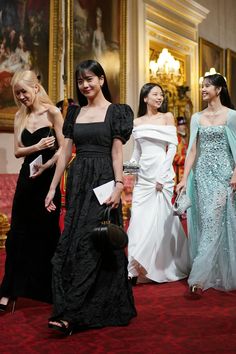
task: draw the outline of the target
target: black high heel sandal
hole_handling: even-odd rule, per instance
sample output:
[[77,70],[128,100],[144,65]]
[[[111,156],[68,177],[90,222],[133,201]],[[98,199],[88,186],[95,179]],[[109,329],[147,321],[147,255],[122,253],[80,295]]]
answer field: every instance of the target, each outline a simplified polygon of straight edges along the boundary
[[9,298],[8,302],[6,303],[8,304],[0,304],[0,312],[6,312],[8,308],[10,305],[11,304],[12,304],[11,309],[10,313],[11,312],[13,314],[15,310],[16,304],[16,300],[18,299],[14,298]]
[[138,277],[133,277],[129,276],[128,279],[133,287],[134,286],[137,284]]
[[57,319],[59,320],[50,320],[59,324],[59,325],[52,323],[49,321],[48,324],[48,328],[53,329],[54,329],[61,332],[65,335],[68,336],[72,335],[73,330],[73,326],[69,323],[66,324],[63,320]]

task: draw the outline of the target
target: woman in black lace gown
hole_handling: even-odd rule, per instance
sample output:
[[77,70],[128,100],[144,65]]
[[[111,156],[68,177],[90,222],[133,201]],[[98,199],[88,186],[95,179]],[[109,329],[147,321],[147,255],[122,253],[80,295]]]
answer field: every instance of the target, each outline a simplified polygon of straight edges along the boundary
[[[45,204],[49,211],[56,210],[53,200],[55,189],[70,158],[73,141],[76,146],[76,156],[70,169],[67,185],[67,212],[65,218],[65,228],[53,259],[53,300],[54,306],[53,315],[49,321],[49,327],[59,330],[67,334],[73,329],[127,325],[132,317],[136,315],[131,285],[128,280],[127,269],[127,259],[123,250],[103,252],[94,247],[91,236],[91,231],[100,223],[106,204],[118,209],[121,214],[120,196],[123,189],[122,152],[122,145],[129,139],[133,124],[133,113],[130,107],[124,104],[110,104],[111,100],[104,71],[98,62],[91,60],[82,62],[77,68],[76,75],[80,107],[74,106],[69,107],[63,130],[65,138],[65,142]],[[93,191],[93,188],[115,179],[115,190],[105,204],[100,205]]]
[[[45,210],[44,201],[53,176],[57,159],[60,149],[55,149],[55,135],[58,146],[62,145],[64,139],[62,133],[63,118],[58,108],[54,106],[43,88],[39,83],[35,73],[27,70],[15,74],[12,80],[13,93],[19,109],[15,117],[14,127],[15,143],[15,154],[16,158],[24,157],[17,184],[13,203],[11,224],[6,243],[6,254],[5,273],[0,290],[0,311],[6,310],[9,300],[21,296],[48,302],[52,302],[51,285],[51,259],[54,253],[60,235],[59,222],[60,200],[60,192],[57,187],[55,198],[55,202],[57,206],[57,212],[53,214]],[[42,155],[42,164],[37,166],[32,177],[30,177],[30,163],[40,155]]]

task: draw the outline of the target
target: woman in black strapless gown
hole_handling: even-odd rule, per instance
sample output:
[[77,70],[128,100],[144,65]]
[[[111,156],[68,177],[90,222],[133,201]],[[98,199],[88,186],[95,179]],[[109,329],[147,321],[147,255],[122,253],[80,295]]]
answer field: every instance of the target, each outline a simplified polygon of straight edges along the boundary
[[[136,315],[131,285],[128,280],[127,267],[127,259],[123,250],[103,252],[94,247],[90,232],[100,223],[106,204],[118,209],[121,216],[120,196],[123,188],[122,153],[122,145],[129,139],[133,125],[133,113],[129,105],[112,104],[108,101],[109,95],[105,74],[101,66],[96,61],[88,60],[80,64],[77,68],[76,74],[79,91],[79,101],[82,107],[70,106],[66,117],[63,130],[65,138],[65,142],[51,186],[46,201],[46,207],[52,211],[56,209],[53,203],[54,190],[59,181],[70,155],[73,142],[76,146],[76,156],[70,168],[67,183],[67,210],[65,218],[65,227],[53,259],[53,302],[54,306],[53,315],[49,322],[49,327],[59,330],[66,334],[70,333],[72,329],[89,328],[95,328],[107,326],[120,326],[127,325],[132,317]],[[100,205],[92,189],[114,179],[116,183],[115,190],[105,204]]]
[[[18,297],[27,297],[51,303],[51,259],[54,253],[60,234],[59,223],[60,201],[60,192],[58,187],[54,198],[58,210],[53,214],[48,212],[44,206],[44,201],[53,176],[59,151],[55,147],[56,143],[60,146],[63,141],[62,130],[63,119],[58,108],[52,105],[51,101],[42,87],[38,82],[36,75],[31,71],[25,71],[13,77],[12,86],[19,108],[15,118],[15,157],[25,157],[19,175],[13,202],[11,224],[6,243],[6,254],[5,273],[0,290],[1,299],[0,310],[5,310],[10,299]],[[33,177],[30,177],[30,163],[41,154],[43,165],[39,166]]]

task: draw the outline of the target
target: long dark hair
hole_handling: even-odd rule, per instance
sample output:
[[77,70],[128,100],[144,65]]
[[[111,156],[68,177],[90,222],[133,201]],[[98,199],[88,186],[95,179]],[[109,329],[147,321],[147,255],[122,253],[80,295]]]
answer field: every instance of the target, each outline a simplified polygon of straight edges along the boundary
[[207,80],[209,83],[218,88],[221,88],[220,95],[220,100],[222,105],[232,109],[234,109],[234,105],[232,104],[230,96],[228,90],[227,84],[223,76],[219,74],[215,73],[217,74],[208,75],[204,77],[204,80]]
[[104,82],[102,87],[102,91],[104,96],[108,101],[112,102],[112,100],[104,70],[100,64],[97,61],[93,60],[86,60],[84,61],[83,61],[77,65],[75,73],[76,85],[77,94],[78,102],[81,107],[87,105],[88,102],[86,97],[81,93],[78,87],[78,79],[85,76],[85,71],[89,71],[93,72],[96,76],[100,78],[102,75],[104,78]]
[[156,87],[156,86],[160,88],[163,94],[164,98],[163,102],[161,106],[158,110],[158,111],[163,113],[167,112],[167,106],[165,98],[165,94],[163,89],[159,84],[155,83],[148,83],[144,84],[140,91],[139,102],[138,113],[138,117],[140,117],[146,114],[147,112],[147,104],[144,100],[148,95],[152,88]]

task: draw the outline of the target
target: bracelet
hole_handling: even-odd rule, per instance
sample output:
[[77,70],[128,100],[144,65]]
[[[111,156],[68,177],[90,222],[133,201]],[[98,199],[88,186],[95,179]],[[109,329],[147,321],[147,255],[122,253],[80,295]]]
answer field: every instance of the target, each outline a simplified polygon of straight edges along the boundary
[[124,182],[120,180],[116,180],[115,182],[115,186],[117,183],[122,183],[120,184],[124,185]]

